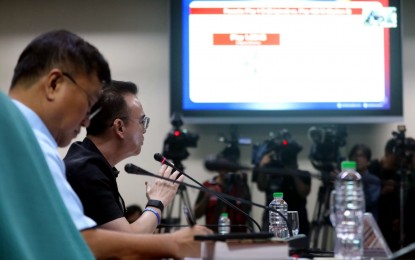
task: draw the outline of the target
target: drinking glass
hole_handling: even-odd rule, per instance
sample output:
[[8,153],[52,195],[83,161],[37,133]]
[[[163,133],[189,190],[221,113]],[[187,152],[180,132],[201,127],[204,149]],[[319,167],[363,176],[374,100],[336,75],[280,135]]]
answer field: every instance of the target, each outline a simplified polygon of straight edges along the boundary
[[293,235],[294,236],[298,235],[299,231],[299,222],[298,211],[287,211],[287,218],[288,222],[292,229]]

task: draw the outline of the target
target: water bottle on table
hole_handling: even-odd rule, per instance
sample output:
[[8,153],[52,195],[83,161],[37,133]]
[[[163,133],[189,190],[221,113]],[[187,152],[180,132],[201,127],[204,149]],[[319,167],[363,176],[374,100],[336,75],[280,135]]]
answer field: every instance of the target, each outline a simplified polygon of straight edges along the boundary
[[219,234],[223,235],[224,234],[229,234],[230,232],[230,224],[231,226],[230,220],[228,216],[228,213],[224,212],[220,214],[218,226],[219,224],[218,230]]
[[363,255],[363,217],[365,210],[365,203],[362,180],[361,176],[356,170],[356,162],[352,161],[344,161],[341,165],[341,171],[335,181],[334,191],[332,192],[331,205],[331,214],[330,218],[335,229],[335,246],[334,250],[336,258],[345,259],[361,259]]
[[[275,237],[280,238],[285,238],[289,237],[289,233],[287,224],[283,217],[276,212],[269,210],[269,230],[270,232],[275,234]],[[278,211],[283,214],[286,219],[287,219],[287,213],[288,207],[287,203],[283,200],[283,193],[281,192],[276,192],[272,194],[274,198],[269,205],[270,208]]]

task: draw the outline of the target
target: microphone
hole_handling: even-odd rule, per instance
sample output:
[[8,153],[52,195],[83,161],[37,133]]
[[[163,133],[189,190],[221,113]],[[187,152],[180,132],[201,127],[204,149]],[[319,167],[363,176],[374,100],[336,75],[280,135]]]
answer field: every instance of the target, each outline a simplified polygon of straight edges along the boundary
[[[127,173],[149,176],[154,177],[160,177],[161,179],[165,179],[171,181],[171,179],[165,178],[161,178],[161,176],[156,175],[141,168],[133,164],[129,163],[127,164],[126,164],[124,168]],[[187,207],[184,206],[183,209],[185,216],[187,221],[190,226],[194,226],[196,223],[192,216],[192,215]]]
[[[190,225],[178,225],[162,224],[162,223],[156,227],[161,228],[178,228],[187,227]],[[254,230],[248,225],[238,224],[232,225],[232,224],[227,226],[232,227],[243,227],[247,229],[252,233],[254,233]],[[219,225],[202,225],[209,228],[212,227],[219,227]]]
[[[202,191],[208,192],[209,194],[209,189],[189,175],[180,169],[178,168],[159,153],[155,153],[154,155],[154,159],[159,162],[163,164],[165,164],[171,167],[175,170],[179,172],[197,184],[198,184]],[[215,196],[227,205],[237,211],[241,213],[249,219],[257,226],[260,231],[262,229],[261,228],[259,224],[248,214],[224,198],[223,199],[222,194],[215,194],[217,195]]]
[[[129,163],[129,164],[125,165],[125,171],[130,174],[134,174],[154,177],[176,183],[180,183],[180,184],[190,188],[196,189],[210,194],[215,196],[229,206],[238,211],[249,218],[258,228],[258,230],[261,230],[260,226],[254,219],[237,207],[231,203],[226,199],[238,201],[245,204],[254,206],[271,211],[275,212],[281,216],[286,222],[289,230],[290,237],[293,237],[292,229],[286,217],[279,211],[264,205],[256,203],[255,202],[240,198],[223,193],[208,189],[204,185],[196,186],[182,181],[177,181],[164,177],[155,174],[141,168],[133,164]],[[188,174],[182,174],[186,176]],[[177,170],[181,172],[178,168]]]
[[205,186],[190,176],[180,169],[175,166],[174,164],[167,160],[167,158],[166,158],[159,153],[155,153],[154,155],[154,159],[162,164],[168,165],[176,171],[177,171],[181,174],[188,178],[197,184],[202,187],[204,187]]
[[[143,169],[142,168],[135,165],[131,163],[129,163],[125,165],[124,169],[127,173],[140,175],[144,175],[154,177],[162,177],[157,175]],[[164,179],[163,177],[162,179]]]

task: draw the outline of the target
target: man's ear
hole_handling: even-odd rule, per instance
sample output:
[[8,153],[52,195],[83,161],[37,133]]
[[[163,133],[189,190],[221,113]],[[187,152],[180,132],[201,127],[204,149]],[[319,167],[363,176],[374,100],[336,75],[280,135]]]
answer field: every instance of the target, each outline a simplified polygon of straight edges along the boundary
[[124,138],[125,128],[125,124],[123,120],[118,118],[116,119],[115,119],[112,126],[113,130],[116,134],[118,136],[123,139]]
[[58,69],[53,69],[47,74],[44,86],[45,92],[46,95],[48,100],[54,100],[56,97],[56,92],[59,90],[64,79],[63,79],[61,71]]

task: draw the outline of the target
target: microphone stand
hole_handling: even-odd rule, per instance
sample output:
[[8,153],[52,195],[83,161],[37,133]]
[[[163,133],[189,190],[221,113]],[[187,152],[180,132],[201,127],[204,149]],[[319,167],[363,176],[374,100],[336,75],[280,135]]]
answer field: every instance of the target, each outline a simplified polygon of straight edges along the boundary
[[[159,153],[155,153],[154,155],[154,159],[162,164],[165,164],[177,171],[181,174],[193,181],[194,183],[198,184],[201,189],[206,192],[209,190],[202,184],[186,173],[181,169],[177,167],[163,156]],[[253,218],[243,211],[227,200],[221,197],[221,195],[216,194],[217,197],[223,202],[235,210],[240,212],[254,223],[256,224],[259,230],[261,230],[260,226]]]
[[[200,184],[200,186],[191,185],[191,184],[184,182],[172,180],[168,178],[157,175],[147,171],[133,164],[130,163],[125,165],[125,171],[130,174],[134,174],[154,177],[157,178],[180,184],[181,185],[206,192],[210,194],[214,195],[226,204],[230,206],[234,209],[242,213],[250,219],[254,223],[255,223],[259,230],[261,230],[260,226],[254,219],[237,207],[228,201],[227,199],[232,200],[239,201],[244,204],[256,206],[276,213],[280,215],[284,220],[287,224],[288,229],[290,237],[293,237],[292,227],[285,216],[279,211],[270,207],[240,198],[223,193],[208,189],[204,186],[195,180],[191,177],[188,179],[194,180],[198,184]],[[187,174],[177,169],[181,173],[187,177]]]

